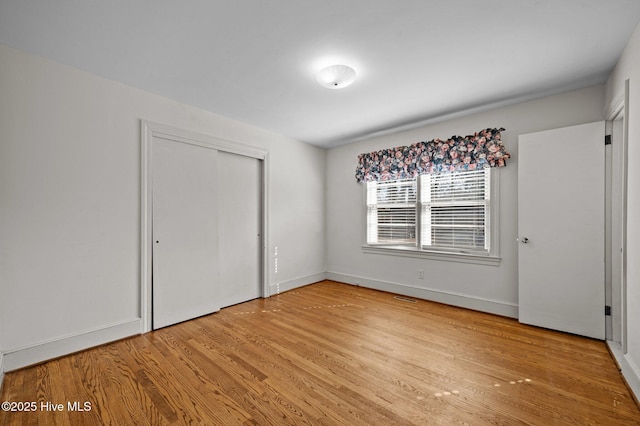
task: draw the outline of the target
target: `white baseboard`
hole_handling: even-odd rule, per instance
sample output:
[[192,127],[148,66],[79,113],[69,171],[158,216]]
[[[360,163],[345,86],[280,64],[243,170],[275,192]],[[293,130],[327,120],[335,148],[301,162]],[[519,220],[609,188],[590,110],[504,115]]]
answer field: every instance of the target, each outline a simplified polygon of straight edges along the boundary
[[465,295],[424,288],[403,284],[376,280],[364,277],[332,272],[327,272],[326,279],[393,293],[404,295],[469,309],[514,318],[518,318],[518,305],[484,299]]
[[5,351],[3,355],[4,367],[3,371],[11,371],[83,350],[124,338],[140,334],[141,326],[141,319],[137,318],[132,320],[59,338],[21,348],[14,349]]
[[326,278],[326,273],[322,272],[324,273],[320,273],[291,280],[282,282],[275,283],[270,285],[270,296],[273,296],[283,292],[291,290],[310,284],[325,280]]
[[609,348],[620,368],[622,374],[629,387],[634,394],[637,401],[640,401],[640,369],[627,354],[623,354],[620,344],[610,341],[606,341]]

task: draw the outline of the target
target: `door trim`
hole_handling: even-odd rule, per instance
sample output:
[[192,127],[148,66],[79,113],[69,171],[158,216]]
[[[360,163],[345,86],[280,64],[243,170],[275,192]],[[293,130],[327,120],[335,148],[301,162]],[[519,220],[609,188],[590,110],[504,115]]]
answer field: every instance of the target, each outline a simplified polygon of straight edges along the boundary
[[[624,356],[628,352],[627,347],[627,224],[628,220],[627,215],[628,185],[628,160],[629,102],[629,91],[630,81],[627,79],[621,92],[616,95],[605,111],[605,116],[608,122],[613,122],[621,117],[623,121],[622,136],[622,141],[614,141],[613,144],[622,142],[621,150],[622,176],[621,200],[612,200],[612,203],[617,201],[621,203],[621,247],[622,251],[621,256],[621,278],[620,287],[621,302],[620,323],[612,323],[612,327],[619,327],[620,337],[620,342],[613,342],[613,344],[619,343],[621,352]],[[609,339],[613,336],[606,336]]]
[[200,134],[145,120],[141,120],[141,199],[140,236],[140,303],[141,333],[152,331],[152,303],[151,299],[152,289],[152,180],[153,173],[152,154],[152,142],[154,137],[210,148],[225,152],[251,157],[262,161],[261,213],[262,217],[261,252],[261,284],[262,297],[269,297],[268,251],[269,223],[268,211],[269,201],[269,152],[256,147],[211,136]]

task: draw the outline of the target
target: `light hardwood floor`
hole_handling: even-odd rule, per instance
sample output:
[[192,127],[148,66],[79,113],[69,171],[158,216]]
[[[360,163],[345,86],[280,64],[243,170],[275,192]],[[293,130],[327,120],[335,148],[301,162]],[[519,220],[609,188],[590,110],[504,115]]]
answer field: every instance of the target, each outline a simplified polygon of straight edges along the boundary
[[[515,320],[419,300],[399,300],[392,294],[326,281],[268,298],[229,307],[218,313],[6,374],[1,401],[37,402],[37,412],[0,412],[0,425],[84,424],[322,425],[640,425],[640,412],[603,342],[519,324]],[[41,405],[47,401],[64,406],[62,411],[45,411]],[[70,412],[68,402],[78,402],[90,411]]]

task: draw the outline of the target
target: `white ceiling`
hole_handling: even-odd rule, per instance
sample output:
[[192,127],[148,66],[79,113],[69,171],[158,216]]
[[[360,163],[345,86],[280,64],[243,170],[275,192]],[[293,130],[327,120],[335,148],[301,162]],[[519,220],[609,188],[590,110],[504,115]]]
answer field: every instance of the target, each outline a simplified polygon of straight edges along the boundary
[[[640,18],[640,0],[137,0],[0,0],[0,43],[281,134],[321,146],[335,146],[375,134],[426,123],[454,114],[524,100],[605,82]],[[359,75],[354,84],[342,90],[328,90],[316,84],[315,73],[324,66],[339,62],[354,67]]]

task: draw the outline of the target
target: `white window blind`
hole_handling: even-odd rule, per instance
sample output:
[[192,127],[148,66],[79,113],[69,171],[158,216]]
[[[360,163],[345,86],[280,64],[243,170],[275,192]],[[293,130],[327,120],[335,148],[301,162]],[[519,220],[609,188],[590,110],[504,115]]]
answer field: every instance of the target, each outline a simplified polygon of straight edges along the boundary
[[422,225],[421,230],[421,245],[428,250],[433,248],[478,251],[489,251],[489,215],[490,189],[489,168],[480,170],[426,175],[420,176]]
[[368,182],[367,187],[367,244],[414,246],[423,250],[488,253],[490,246],[490,168],[480,170],[424,175],[416,179],[379,182]]
[[417,184],[416,179],[410,180],[397,180],[385,182],[367,182],[367,206],[368,210],[367,219],[367,242],[371,244],[416,245],[416,216],[417,194]]

